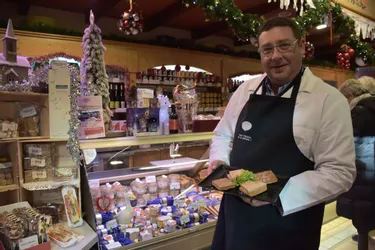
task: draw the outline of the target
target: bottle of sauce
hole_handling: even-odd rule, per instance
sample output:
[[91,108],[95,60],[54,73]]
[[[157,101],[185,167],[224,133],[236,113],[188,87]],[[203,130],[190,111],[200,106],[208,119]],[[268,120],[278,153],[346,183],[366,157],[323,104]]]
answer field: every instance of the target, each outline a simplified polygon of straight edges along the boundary
[[113,84],[110,83],[109,85],[110,89],[109,91],[110,95],[110,109],[114,109],[115,107],[115,95],[113,87]]
[[178,117],[176,111],[176,107],[173,103],[171,106],[171,112],[169,118],[169,133],[172,134],[177,134],[178,132]]
[[115,95],[114,93],[115,97],[115,108],[120,108],[120,97],[119,93],[118,86],[119,85],[115,84],[115,91],[114,89]]

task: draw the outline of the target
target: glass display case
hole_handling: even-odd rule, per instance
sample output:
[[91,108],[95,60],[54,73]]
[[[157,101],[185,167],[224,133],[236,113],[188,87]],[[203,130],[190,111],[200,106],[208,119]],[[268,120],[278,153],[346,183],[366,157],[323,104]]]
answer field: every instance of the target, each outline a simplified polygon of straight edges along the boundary
[[222,193],[201,189],[196,184],[208,174],[203,165],[208,161],[208,151],[210,140],[213,134],[214,133],[197,133],[157,136],[101,139],[79,142],[85,159],[85,164],[82,168],[82,190],[82,202],[85,219],[98,235],[100,249],[110,249],[114,248],[127,249],[209,249],[212,239],[218,214]]

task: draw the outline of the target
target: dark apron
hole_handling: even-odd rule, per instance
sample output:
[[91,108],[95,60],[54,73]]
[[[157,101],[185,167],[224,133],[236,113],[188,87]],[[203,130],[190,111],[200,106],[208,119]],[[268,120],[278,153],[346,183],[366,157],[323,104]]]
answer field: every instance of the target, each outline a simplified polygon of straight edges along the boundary
[[[239,116],[234,134],[233,145],[230,160],[230,165],[237,168],[247,169],[256,172],[271,170],[277,175],[291,177],[309,170],[314,170],[314,163],[304,156],[295,143],[293,131],[293,118],[297,95],[301,83],[302,71],[284,92],[277,96],[266,96],[264,90],[262,95],[256,94],[260,86],[264,85],[265,79],[250,97]],[[318,250],[320,242],[320,233],[324,210],[324,203],[283,217],[275,206],[269,205],[254,207],[246,203],[239,197],[225,194],[222,201],[212,247],[213,250],[284,250]],[[291,98],[281,98],[282,94],[293,87]]]

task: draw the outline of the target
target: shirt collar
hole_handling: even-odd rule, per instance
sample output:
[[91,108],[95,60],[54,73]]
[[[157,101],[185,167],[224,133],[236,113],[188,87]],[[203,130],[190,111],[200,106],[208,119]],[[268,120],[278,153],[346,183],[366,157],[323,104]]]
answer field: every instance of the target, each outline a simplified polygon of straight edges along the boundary
[[[266,89],[266,95],[272,96],[276,96],[277,94],[282,92],[290,85],[292,81],[290,81],[283,85],[278,88],[278,93],[274,93],[274,91],[272,90],[270,81],[268,77],[267,76],[265,81]],[[302,74],[303,73],[305,69],[303,66],[301,69]]]

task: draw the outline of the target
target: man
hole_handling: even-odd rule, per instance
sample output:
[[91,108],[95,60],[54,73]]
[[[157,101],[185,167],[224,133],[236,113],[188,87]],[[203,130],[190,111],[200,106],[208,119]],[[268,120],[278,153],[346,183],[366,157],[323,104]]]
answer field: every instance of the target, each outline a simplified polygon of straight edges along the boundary
[[249,199],[241,199],[235,196],[224,195],[221,205],[218,221],[212,246],[213,250],[225,249],[234,250],[248,249],[253,250],[318,250],[320,242],[320,234],[325,202],[348,190],[351,186],[355,177],[355,159],[353,135],[349,106],[346,99],[339,92],[312,74],[310,70],[302,66],[302,60],[305,48],[305,42],[295,22],[285,18],[275,18],[267,21],[259,31],[258,40],[261,62],[267,74],[242,84],[232,97],[222,119],[215,130],[210,153],[210,172],[222,163],[232,167],[256,172],[271,170],[277,175],[290,178],[279,196],[279,200],[276,205]]

